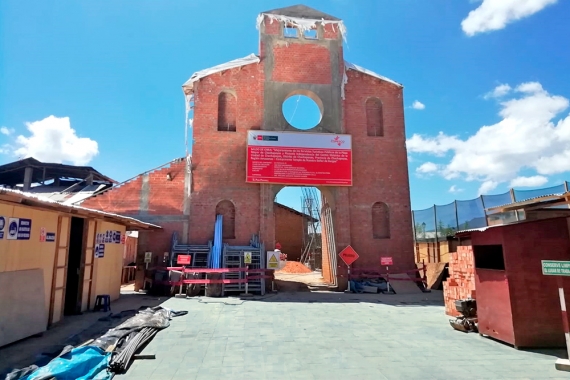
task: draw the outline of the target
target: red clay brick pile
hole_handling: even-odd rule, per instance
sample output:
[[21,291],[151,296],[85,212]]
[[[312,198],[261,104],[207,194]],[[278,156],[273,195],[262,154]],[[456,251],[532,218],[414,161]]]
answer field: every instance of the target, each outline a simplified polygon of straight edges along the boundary
[[279,272],[288,273],[311,273],[312,271],[307,267],[301,263],[300,262],[292,261],[287,261],[286,264]]
[[449,270],[449,277],[444,283],[444,291],[445,311],[447,315],[454,316],[460,315],[455,308],[454,301],[469,298],[476,298],[474,270],[474,263],[472,246],[459,246],[456,252],[450,254]]

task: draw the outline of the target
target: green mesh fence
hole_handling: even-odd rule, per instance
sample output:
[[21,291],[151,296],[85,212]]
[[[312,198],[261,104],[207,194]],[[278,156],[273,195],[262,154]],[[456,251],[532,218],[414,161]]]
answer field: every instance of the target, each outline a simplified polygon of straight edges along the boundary
[[[414,235],[415,241],[438,241],[445,240],[447,236],[452,236],[458,231],[485,227],[491,224],[512,223],[524,217],[524,213],[514,211],[488,215],[485,210],[491,208],[550,195],[559,195],[568,191],[570,183],[566,182],[561,185],[539,189],[525,190],[512,190],[501,194],[485,195],[469,200],[458,200],[446,205],[435,205],[426,209],[412,211]],[[557,206],[566,208],[569,206]]]

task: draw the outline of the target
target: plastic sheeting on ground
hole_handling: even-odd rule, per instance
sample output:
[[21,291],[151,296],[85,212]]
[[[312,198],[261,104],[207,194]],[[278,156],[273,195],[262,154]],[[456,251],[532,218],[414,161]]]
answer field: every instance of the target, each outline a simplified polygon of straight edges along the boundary
[[42,367],[34,369],[34,366],[19,370],[14,371],[6,377],[6,380],[48,380],[54,378],[58,380],[86,380],[90,379],[99,380],[107,380],[112,378],[114,375],[107,371],[109,360],[111,354],[104,351],[97,347],[87,346],[76,348],[66,347],[61,354],[46,365]]
[[377,292],[384,292],[388,291],[388,287],[386,281],[383,279],[376,280],[350,280],[350,286],[351,292],[356,293],[365,293],[365,287],[372,287],[377,288]]

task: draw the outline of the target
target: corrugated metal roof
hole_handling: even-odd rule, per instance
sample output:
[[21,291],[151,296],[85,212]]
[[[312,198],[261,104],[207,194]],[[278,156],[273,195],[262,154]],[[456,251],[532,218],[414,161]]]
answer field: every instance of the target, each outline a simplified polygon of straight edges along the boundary
[[495,225],[493,226],[488,226],[477,228],[461,230],[455,232],[455,234],[465,233],[472,232],[483,232],[491,228],[502,226],[506,226],[504,225]]
[[542,198],[555,197],[559,197],[565,194],[566,193],[556,193],[554,194],[550,194],[533,197],[518,201],[496,206],[488,207],[485,209],[487,210],[495,208],[498,208],[510,206],[524,203]]
[[31,205],[39,207],[44,206],[48,209],[57,209],[57,211],[66,212],[80,211],[93,217],[99,216],[113,220],[120,224],[133,227],[138,227],[146,229],[161,229],[160,226],[144,222],[137,219],[125,216],[106,212],[68,204],[64,204],[60,202],[41,196],[34,194],[17,190],[5,188],[0,188],[0,196],[7,195],[13,198],[17,198],[19,197],[30,202],[17,202],[19,200],[15,199],[13,201],[24,205]]

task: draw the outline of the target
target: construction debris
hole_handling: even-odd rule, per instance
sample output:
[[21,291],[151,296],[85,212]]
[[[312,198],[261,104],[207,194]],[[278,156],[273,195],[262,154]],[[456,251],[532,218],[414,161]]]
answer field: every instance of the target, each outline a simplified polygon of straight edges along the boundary
[[169,326],[173,317],[185,315],[187,311],[179,312],[158,306],[153,308],[148,308],[141,311],[118,326],[109,330],[102,336],[94,340],[88,341],[78,347],[68,346],[55,358],[46,365],[40,368],[34,365],[21,369],[14,370],[7,376],[5,380],[24,380],[73,379],[93,379],[104,380],[111,379],[114,373],[124,373],[128,368],[132,360],[141,358],[150,359],[155,355],[136,355],[159,331]]

